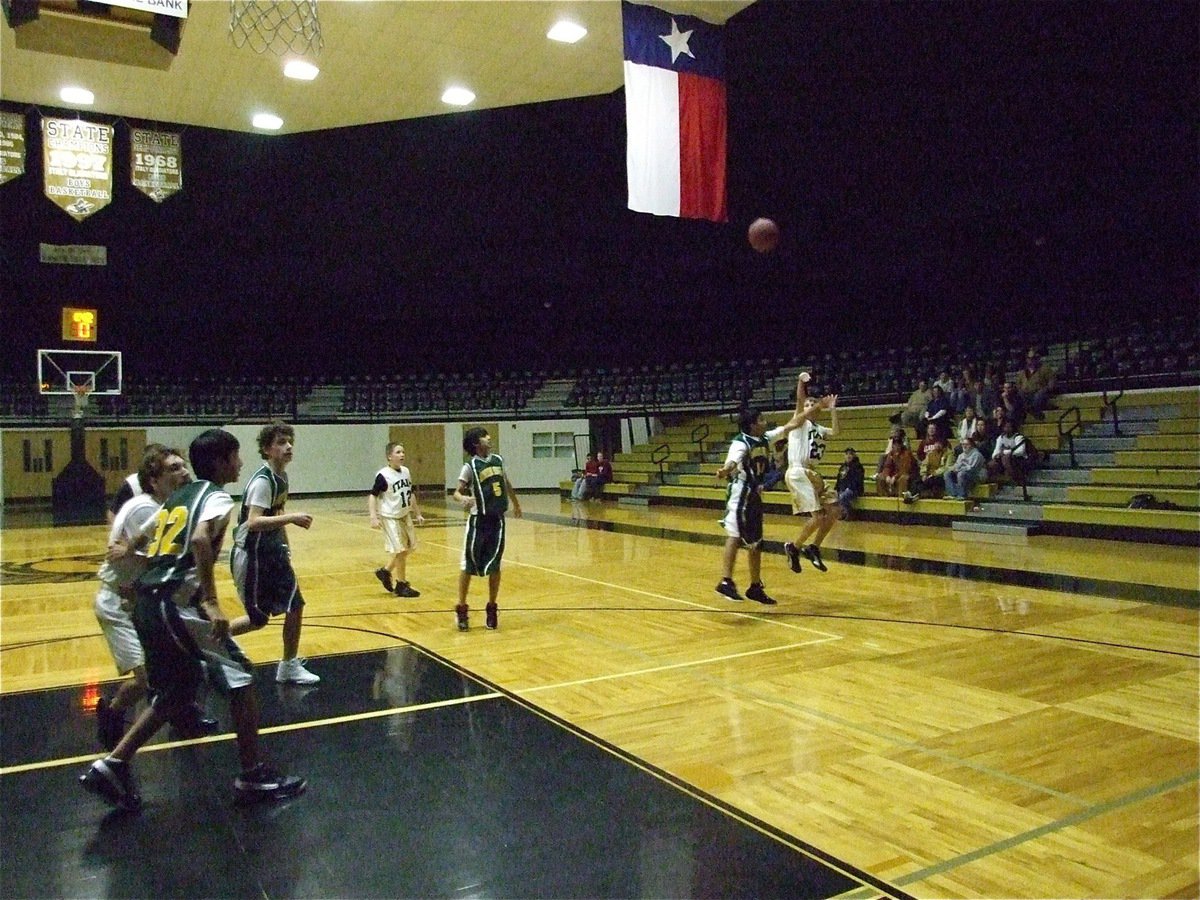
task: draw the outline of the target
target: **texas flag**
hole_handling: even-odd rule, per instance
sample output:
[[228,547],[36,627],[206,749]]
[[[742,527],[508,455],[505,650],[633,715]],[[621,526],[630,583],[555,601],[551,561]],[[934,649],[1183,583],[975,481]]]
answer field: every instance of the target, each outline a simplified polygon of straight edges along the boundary
[[627,121],[627,166],[629,209],[658,215],[726,221],[726,101],[722,28],[690,16],[673,15],[653,7],[623,2],[624,62]]

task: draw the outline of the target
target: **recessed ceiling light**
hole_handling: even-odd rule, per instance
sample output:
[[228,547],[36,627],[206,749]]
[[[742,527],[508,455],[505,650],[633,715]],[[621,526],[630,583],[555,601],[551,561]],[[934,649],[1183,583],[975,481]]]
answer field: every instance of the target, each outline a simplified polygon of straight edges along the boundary
[[76,87],[63,87],[60,92],[60,97],[64,102],[82,105],[92,105],[94,102],[94,93],[84,88]]
[[547,33],[547,38],[555,41],[572,44],[582,39],[587,33],[587,29],[573,22],[565,20],[559,20]]
[[443,102],[450,105],[463,106],[470,104],[475,100],[476,96],[473,92],[465,88],[459,87],[451,87],[446,89],[441,98]]
[[315,79],[319,73],[319,68],[305,60],[299,59],[293,59],[286,64],[283,71],[286,76],[293,79],[310,81]]
[[252,123],[254,127],[266,130],[277,130],[282,127],[283,121],[280,117],[269,113],[258,113],[253,116]]

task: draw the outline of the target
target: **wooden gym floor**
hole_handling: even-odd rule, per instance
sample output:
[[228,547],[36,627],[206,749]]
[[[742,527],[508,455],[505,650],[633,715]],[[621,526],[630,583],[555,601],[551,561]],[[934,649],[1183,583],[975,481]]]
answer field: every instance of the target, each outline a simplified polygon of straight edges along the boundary
[[[4,522],[0,611],[0,893],[6,897],[361,896],[1196,897],[1198,880],[1198,560],[1197,549],[1038,536],[1019,543],[964,542],[948,530],[848,521],[825,541],[829,572],[790,573],[778,546],[795,532],[788,517],[768,516],[764,582],[779,606],[730,602],[715,594],[722,538],[715,511],[564,503],[555,495],[529,495],[524,520],[510,520],[498,632],[482,629],[483,579],[472,583],[473,630],[459,634],[452,621],[463,515],[436,495],[424,498],[428,519],[408,570],[419,600],[387,596],[372,573],[385,557],[360,497],[293,499],[288,509],[314,513],[313,530],[290,532],[307,608],[301,649],[323,681],[311,690],[273,684],[279,625],[241,640],[260,669],[264,746],[275,761],[310,778],[310,791],[290,803],[238,810],[230,803],[235,754],[229,735],[175,742],[166,731],[134,764],[147,808],[134,818],[110,812],[74,782],[96,751],[93,714],[98,691],[111,692],[114,672],[90,609],[105,531],[101,526],[52,528],[11,512]],[[227,612],[237,607],[225,566],[219,584]],[[228,727],[227,709],[212,696],[208,708]]]

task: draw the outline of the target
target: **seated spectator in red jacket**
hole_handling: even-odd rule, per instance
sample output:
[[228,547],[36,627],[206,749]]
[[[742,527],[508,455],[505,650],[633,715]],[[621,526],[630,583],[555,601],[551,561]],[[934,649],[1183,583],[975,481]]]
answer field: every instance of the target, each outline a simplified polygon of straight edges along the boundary
[[908,446],[905,432],[901,429],[895,429],[892,434],[889,444],[889,448],[882,460],[880,470],[876,477],[877,493],[882,496],[897,496],[907,491],[911,480],[917,475],[918,469],[917,460]]
[[585,478],[588,482],[587,493],[588,498],[600,498],[603,494],[604,485],[612,481],[613,473],[611,464],[603,451],[599,451],[594,462],[595,472],[585,472]]

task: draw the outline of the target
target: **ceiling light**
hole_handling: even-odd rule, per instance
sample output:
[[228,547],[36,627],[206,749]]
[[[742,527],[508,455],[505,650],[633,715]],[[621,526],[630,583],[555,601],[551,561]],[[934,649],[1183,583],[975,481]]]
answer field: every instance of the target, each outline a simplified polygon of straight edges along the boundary
[[76,87],[63,87],[60,92],[60,97],[64,102],[81,105],[92,105],[94,102],[94,93],[84,88]]
[[253,116],[252,123],[254,127],[266,130],[277,130],[282,127],[283,121],[280,117],[269,113],[258,113]]
[[547,38],[555,41],[572,44],[582,39],[587,33],[587,29],[573,22],[565,20],[559,20],[547,33]]
[[283,71],[286,76],[293,79],[309,81],[314,80],[317,76],[319,72],[319,68],[305,60],[299,59],[293,59],[286,64]]
[[470,104],[475,100],[476,96],[473,92],[465,88],[459,87],[451,87],[446,89],[441,98],[443,102],[450,105],[463,106]]

